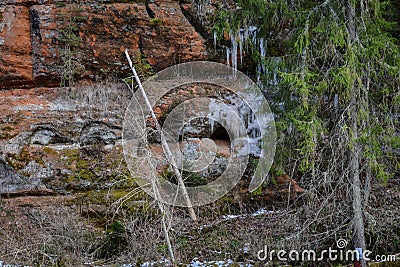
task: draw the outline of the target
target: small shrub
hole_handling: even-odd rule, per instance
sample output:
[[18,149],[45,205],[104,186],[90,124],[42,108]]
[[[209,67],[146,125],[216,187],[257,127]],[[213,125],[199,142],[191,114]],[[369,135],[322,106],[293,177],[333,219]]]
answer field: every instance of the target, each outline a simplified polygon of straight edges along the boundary
[[51,155],[58,155],[58,152],[52,148],[48,147],[44,147],[43,150],[46,154]]
[[165,20],[164,19],[156,18],[151,18],[150,20],[150,24],[154,26],[160,26],[165,24]]
[[126,237],[126,231],[124,225],[119,221],[114,221],[111,225],[105,238],[103,243],[97,252],[97,258],[108,259],[117,256],[126,249],[127,245],[128,245]]

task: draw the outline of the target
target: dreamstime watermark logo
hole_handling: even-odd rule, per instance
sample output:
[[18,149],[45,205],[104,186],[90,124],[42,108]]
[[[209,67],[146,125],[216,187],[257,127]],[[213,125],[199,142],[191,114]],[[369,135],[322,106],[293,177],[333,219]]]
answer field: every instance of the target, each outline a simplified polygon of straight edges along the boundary
[[338,239],[336,243],[337,248],[340,249],[347,247],[348,243],[347,240],[343,239]]
[[[206,94],[194,94],[192,98],[186,99],[181,103],[173,105],[173,110],[169,109],[162,126],[162,132],[158,135],[165,141],[172,152],[175,165],[182,171],[197,172],[207,169],[215,159],[215,142],[207,137],[200,141],[201,156],[194,160],[181,151],[180,140],[180,134],[189,124],[197,119],[206,119],[213,125],[217,123],[222,126],[229,135],[230,143],[229,161],[221,175],[216,179],[205,185],[186,188],[192,205],[197,206],[208,204],[217,200],[230,191],[240,180],[246,169],[250,154],[256,154],[259,158],[249,188],[250,192],[256,190],[263,182],[271,166],[274,157],[276,133],[273,115],[263,94],[257,85],[248,77],[242,73],[226,65],[212,62],[191,62],[173,66],[158,73],[142,84],[154,111],[160,100],[167,96],[180,100],[174,93],[178,88],[204,87],[197,91],[207,90],[206,86],[231,92],[227,98],[212,97]],[[177,185],[160,176],[157,167],[159,161],[149,148],[148,140],[150,111],[143,95],[138,90],[127,109],[124,120],[123,131],[123,142],[124,156],[132,175],[141,188],[149,194],[167,204],[186,207],[185,197]],[[156,176],[160,194],[155,193],[151,185]]]
[[327,260],[332,262],[337,261],[343,262],[346,261],[359,261],[362,259],[369,261],[373,260],[378,261],[396,261],[396,255],[376,255],[374,259],[371,259],[372,251],[368,250],[364,250],[364,252],[362,248],[356,248],[353,250],[349,249],[345,249],[348,244],[347,240],[343,239],[339,239],[336,243],[336,248],[328,247],[330,248],[317,252],[313,249],[298,251],[300,250],[271,250],[265,245],[263,249],[259,250],[257,254],[258,260],[263,261],[271,261],[275,260],[282,261],[327,261]]

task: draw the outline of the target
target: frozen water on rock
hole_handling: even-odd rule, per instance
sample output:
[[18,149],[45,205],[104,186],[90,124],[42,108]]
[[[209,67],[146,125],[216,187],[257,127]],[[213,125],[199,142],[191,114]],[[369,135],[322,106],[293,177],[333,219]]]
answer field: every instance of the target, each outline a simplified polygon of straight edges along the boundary
[[[255,115],[248,105],[240,97],[236,96],[228,96],[226,97],[232,104],[228,107],[213,99],[210,103],[209,108],[210,112],[207,116],[210,120],[211,129],[214,130],[214,120],[218,122],[226,128],[233,132],[235,137],[240,136],[240,130],[239,125],[235,124],[235,120],[232,120],[233,112],[237,114],[242,122],[244,122],[244,126],[247,131],[249,148],[248,154],[249,153],[256,156],[260,156],[261,150],[259,144],[261,140],[261,133],[259,127],[259,123],[257,120]],[[243,156],[246,154],[239,154]],[[266,116],[260,116],[262,118]],[[265,122],[264,118],[262,122]]]

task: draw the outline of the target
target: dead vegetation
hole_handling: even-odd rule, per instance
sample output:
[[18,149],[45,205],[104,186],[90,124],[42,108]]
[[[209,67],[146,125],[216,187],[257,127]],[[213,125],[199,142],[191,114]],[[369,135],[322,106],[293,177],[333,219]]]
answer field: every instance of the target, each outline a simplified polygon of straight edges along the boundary
[[[156,261],[169,256],[161,226],[161,217],[154,200],[137,190],[131,194],[132,199],[104,202],[100,201],[107,193],[103,192],[87,194],[85,202],[77,196],[21,197],[1,200],[0,233],[0,257],[6,264],[26,264],[32,266],[120,266],[124,263],[138,264],[149,261]],[[342,228],[331,228],[342,215],[333,213],[329,208],[321,210],[317,217],[311,205],[313,197],[306,194],[290,201],[288,208],[286,198],[271,200],[265,200],[262,195],[255,195],[240,192],[242,184],[225,197],[210,205],[195,209],[199,219],[198,225],[192,222],[184,208],[167,208],[167,223],[177,262],[188,263],[197,258],[202,261],[230,259],[236,262],[250,263],[256,266],[264,266],[257,258],[257,252],[266,245],[276,250],[283,249],[305,249],[316,246],[322,249],[335,245],[337,237],[347,237]],[[392,212],[385,208],[398,203],[400,194],[396,181],[389,182],[390,194],[388,196],[385,187],[374,185],[373,207],[368,218],[368,242],[375,244],[374,249],[377,253],[396,252],[395,244],[399,233],[399,216],[393,208]],[[110,190],[108,194],[120,199],[121,192]],[[325,225],[326,221],[318,218],[331,217],[332,225]],[[293,266],[311,266],[306,263],[290,262]],[[319,266],[329,266],[329,262],[324,262]],[[347,225],[345,220],[341,225]]]

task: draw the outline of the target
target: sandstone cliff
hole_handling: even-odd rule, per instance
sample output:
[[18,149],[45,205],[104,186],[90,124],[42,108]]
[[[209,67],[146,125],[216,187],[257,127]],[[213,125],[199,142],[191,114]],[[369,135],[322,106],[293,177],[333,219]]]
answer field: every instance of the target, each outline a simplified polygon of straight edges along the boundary
[[207,59],[206,43],[203,38],[190,23],[183,13],[190,14],[191,4],[170,0],[143,1],[107,0],[84,0],[80,1],[42,0],[7,0],[0,2],[0,88],[13,88],[50,87],[59,86],[62,76],[71,73],[78,80],[96,81],[112,77],[125,77],[129,74],[123,52],[127,48],[131,55],[145,61],[153,67],[155,71],[180,62]]

